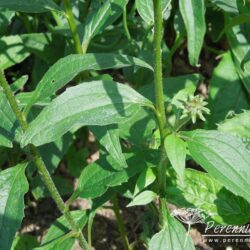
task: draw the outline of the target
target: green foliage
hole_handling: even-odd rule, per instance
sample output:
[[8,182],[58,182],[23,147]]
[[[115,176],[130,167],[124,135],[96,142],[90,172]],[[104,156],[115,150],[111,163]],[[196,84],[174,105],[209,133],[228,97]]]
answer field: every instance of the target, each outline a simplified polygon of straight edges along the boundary
[[209,108],[212,114],[208,118],[208,125],[212,128],[216,127],[216,123],[223,121],[227,115],[230,111],[239,112],[243,109],[247,108],[249,106],[246,94],[243,87],[234,65],[231,54],[227,52],[223,57],[219,64],[214,70],[212,78],[210,83],[209,104]]
[[107,125],[121,122],[130,117],[136,112],[140,106],[145,106],[153,109],[153,104],[148,100],[139,94],[131,88],[121,84],[110,81],[92,81],[94,82],[83,83],[77,86],[69,88],[61,95],[52,101],[39,115],[31,124],[22,140],[22,145],[25,146],[30,143],[31,143],[37,146],[54,141],[67,132],[73,129],[73,130],[85,125]]
[[122,148],[121,148],[119,136],[119,130],[117,126],[115,125],[108,125],[106,126],[96,127],[92,127],[92,130],[100,143],[107,151],[113,159],[114,161],[118,163],[119,164],[115,164],[115,166],[117,165],[119,166],[117,170],[121,170],[122,168],[126,168],[127,166],[126,160],[122,152]]
[[[154,23],[154,18],[153,5],[153,1],[151,0],[136,0],[136,7],[139,13],[142,18],[148,25],[152,26]],[[162,14],[164,19],[166,20],[168,19],[170,15],[171,5],[171,1],[167,0],[163,0],[162,3]]]
[[96,11],[92,11],[86,18],[84,30],[83,45],[84,48],[88,48],[87,47],[93,37],[104,30],[104,29],[115,21],[122,14],[124,6],[126,6],[127,2],[127,0],[108,0]]
[[98,161],[88,166],[83,170],[79,180],[77,191],[81,197],[86,198],[95,198],[105,193],[106,190],[110,187],[118,186],[127,181],[136,174],[142,171],[147,165],[151,167],[153,163],[154,164],[156,156],[154,152],[149,151],[145,152],[139,153],[135,155],[131,153],[125,155],[127,162],[129,167],[119,171],[117,169],[115,166],[116,162],[109,156],[105,158],[103,157]]
[[60,8],[51,0],[27,0],[24,2],[21,0],[14,0],[10,1],[6,0],[1,0],[0,3],[0,8],[14,11],[17,11],[29,13],[41,13],[49,11],[60,11]]
[[33,96],[30,104],[33,104],[39,100],[42,100],[47,97],[52,95],[75,77],[81,72],[85,70],[103,70],[111,68],[119,68],[136,65],[145,67],[151,69],[151,66],[139,59],[128,56],[111,54],[88,54],[84,55],[70,55],[66,57],[61,59],[52,66],[45,74],[41,80],[38,84],[36,89],[33,93]]
[[243,138],[249,138],[250,140],[250,113],[249,111],[245,111],[245,112],[236,115],[232,118],[226,119],[223,123],[219,124],[218,129],[218,130],[231,133],[235,135],[237,135]]
[[166,224],[161,231],[154,235],[150,241],[149,244],[149,250],[162,250],[166,249],[166,245],[169,250],[181,249],[193,250],[195,249],[192,242],[191,238],[187,234],[185,229],[182,224],[170,215],[168,213],[167,217],[167,221]]
[[194,160],[202,166],[212,177],[216,179],[221,183],[229,190],[235,194],[240,196],[244,198],[250,203],[250,196],[247,190],[249,185],[249,169],[250,155],[244,144],[237,138],[229,134],[221,132],[215,131],[196,130],[191,132],[185,132],[184,135],[187,136],[187,142],[189,151]]
[[1,37],[0,42],[0,55],[1,69],[3,70],[23,61],[24,60],[29,56],[29,52],[25,50],[24,45],[20,36],[18,35],[14,35],[12,36],[7,36]]
[[185,168],[186,152],[186,143],[175,134],[171,134],[165,138],[164,144],[166,152],[172,166],[176,172],[182,183],[184,182],[184,172]]
[[[72,247],[75,241],[76,240],[68,235],[71,232],[69,223],[67,221],[63,215],[62,217],[58,218],[51,226],[48,231],[44,237],[42,241],[42,246],[34,249],[40,250],[55,249],[63,249],[68,250],[72,249]],[[78,210],[76,211],[71,212],[72,217],[78,224],[80,228],[83,228],[86,223],[88,218],[86,213],[83,211]]]
[[133,200],[126,206],[128,207],[137,206],[146,205],[153,201],[157,196],[157,194],[151,191],[144,191],[140,193],[140,194],[133,198]]
[[184,185],[179,182],[172,181],[169,185],[167,195],[170,202],[181,208],[198,208],[201,212],[205,214],[206,221],[210,221],[212,220],[219,224],[226,225],[241,225],[247,223],[249,220],[249,203],[241,197],[235,195],[231,192],[226,189],[221,183],[217,181],[208,174],[203,172],[191,169],[186,169],[185,174],[185,180]]
[[20,136],[20,133],[15,115],[10,106],[3,92],[0,89],[0,110],[1,108],[0,117],[0,145],[3,146],[8,147],[12,147],[12,143],[16,137]]
[[206,31],[205,16],[205,5],[204,0],[190,0],[186,1],[184,0],[180,0],[179,3],[180,7],[180,11],[187,31],[188,47],[189,57],[189,61],[191,65],[196,66],[198,65],[198,61],[201,50],[203,43],[204,36]]
[[21,224],[22,220],[24,216],[24,196],[28,189],[28,183],[25,174],[25,169],[28,164],[19,164],[14,167],[9,168],[0,172],[0,186],[1,190],[0,199],[0,216],[1,214],[0,221],[0,243],[1,241],[0,249],[3,250],[10,249],[15,235]]
[[[50,250],[71,250],[77,241],[81,249],[88,250],[97,245],[91,239],[95,229],[95,221],[99,220],[98,209],[111,205],[115,213],[120,238],[111,242],[122,241],[124,249],[139,249],[142,245],[149,250],[182,249],[195,249],[194,243],[188,235],[183,225],[183,217],[175,215],[175,211],[192,209],[204,212],[204,224],[212,222],[226,226],[247,224],[250,219],[249,171],[250,165],[250,117],[249,113],[250,75],[250,9],[249,0],[181,0],[176,2],[168,0],[95,0],[90,1],[74,0],[0,0],[0,197],[0,250],[21,250],[25,249]],[[47,224],[48,232],[38,231],[35,226],[32,235],[21,228],[25,208],[26,221],[44,199],[55,203],[61,215],[52,225]],[[74,211],[81,198],[89,204],[88,208]],[[134,223],[128,214],[135,209],[139,219]],[[126,234],[126,225],[132,222],[131,233]],[[125,226],[122,219],[127,216]]]

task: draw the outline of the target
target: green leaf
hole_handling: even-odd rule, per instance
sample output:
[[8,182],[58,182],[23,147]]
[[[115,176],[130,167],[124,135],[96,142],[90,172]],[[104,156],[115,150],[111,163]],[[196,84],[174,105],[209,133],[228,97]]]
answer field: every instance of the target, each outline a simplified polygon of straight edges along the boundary
[[77,149],[73,144],[72,147],[68,150],[67,155],[67,169],[70,175],[71,175],[77,178],[79,177],[84,167],[86,167],[88,164],[86,160],[88,158],[89,154],[89,152],[87,148]]
[[28,75],[24,75],[19,78],[13,83],[12,83],[10,87],[11,87],[12,92],[16,93],[17,91],[21,90],[26,83],[27,83],[28,79]]
[[[163,79],[164,100],[164,101],[168,101],[173,98],[176,93],[185,88],[185,89],[196,88],[199,82],[202,78],[201,75],[197,74],[190,74],[188,75],[184,75],[173,77],[171,77]],[[144,96],[152,101],[155,101],[154,86],[153,84],[147,84],[139,89],[139,92]]]
[[244,113],[238,114],[232,118],[227,119],[222,123],[218,125],[218,130],[221,131],[231,133],[235,135],[237,135],[243,138],[249,138],[250,140],[250,111],[245,111],[243,112]]
[[24,0],[26,1],[18,0],[10,0],[12,1],[6,0],[0,0],[0,9],[5,9],[19,12],[34,13],[41,13],[49,11],[60,11],[60,10],[59,6],[56,5],[53,0]]
[[156,121],[153,113],[148,110],[141,108],[135,115],[128,120],[123,123],[119,123],[120,137],[128,140],[130,143],[135,145],[141,148],[148,148],[149,145],[152,141],[153,130],[156,128]]
[[124,155],[123,155],[119,137],[119,131],[117,125],[109,125],[105,126],[99,126],[91,127],[92,132],[93,132],[102,146],[104,146],[107,151],[110,155],[118,164],[118,169],[116,170],[120,170],[127,167],[127,164]]
[[[52,196],[51,195],[49,191],[45,186],[40,176],[34,176],[36,177],[32,177],[32,179],[30,183],[31,184],[32,192],[33,197],[37,200],[39,200],[46,197],[48,198]],[[61,196],[70,196],[73,192],[73,187],[72,183],[66,178],[61,176],[54,175],[56,176],[52,176],[53,181],[57,189]]]
[[226,133],[216,131],[194,130],[196,131],[182,133],[187,138],[188,148],[190,153],[193,159],[205,169],[211,176],[217,180],[222,184],[229,190],[235,194],[240,196],[244,198],[250,203],[250,195],[248,191],[250,187],[249,179],[250,177],[249,166],[250,158],[250,154],[243,143],[236,137]]
[[0,172],[0,191],[1,189],[0,198],[0,243],[1,241],[0,250],[7,250],[11,249],[11,246],[15,235],[21,224],[22,220],[24,216],[24,196],[28,189],[28,182],[25,175],[25,169],[28,164],[19,164],[14,167],[9,168]]
[[48,170],[51,174],[55,171],[66,153],[73,142],[73,136],[71,133],[67,133],[52,143],[47,144],[40,147],[39,146],[39,151],[42,158]]
[[152,67],[140,59],[129,56],[116,54],[87,54],[83,55],[70,55],[61,59],[52,66],[45,74],[39,83],[32,97],[31,104],[41,100],[54,94],[58,90],[64,86],[80,73],[80,72],[88,70],[102,70],[111,68],[114,69],[126,67],[133,66],[135,65],[152,69]]
[[140,106],[145,106],[153,108],[153,104],[130,87],[110,81],[94,81],[80,84],[77,86],[69,88],[61,95],[53,100],[52,103],[45,108],[30,125],[25,134],[22,141],[22,145],[24,146],[31,143],[37,146],[53,141],[72,129],[77,129],[82,126],[89,125],[106,125],[119,123],[129,118],[136,112]]
[[127,0],[106,0],[98,9],[89,13],[86,19],[85,25],[84,28],[84,35],[82,45],[83,43],[83,47],[87,48],[92,38],[99,33],[101,33],[106,27],[110,25],[119,18],[123,11],[124,6],[126,6],[127,2]]
[[187,233],[183,225],[178,221],[174,218],[168,214],[168,216],[166,224],[162,230],[153,236],[149,243],[149,250],[175,250],[180,249],[191,250],[195,250],[192,240],[187,234]]
[[16,14],[12,11],[6,10],[1,10],[0,13],[0,36],[1,36],[5,35],[12,20],[15,15]]
[[164,144],[166,152],[172,166],[176,172],[182,184],[183,183],[184,183],[185,160],[186,160],[186,147],[187,147],[186,143],[175,134],[171,134],[165,138]]
[[[48,231],[44,237],[42,241],[42,246],[34,249],[41,250],[47,250],[58,249],[71,250],[76,239],[72,238],[68,238],[64,239],[62,238],[69,233],[71,231],[70,226],[68,222],[63,215],[60,218],[56,220],[54,224],[50,227]],[[79,210],[71,212],[71,215],[75,221],[79,226],[82,229],[87,222],[87,216],[85,211],[82,211]],[[46,246],[49,245],[49,248]]]
[[19,235],[21,236],[16,236],[12,245],[11,250],[31,250],[39,245],[39,244],[37,240],[34,236],[28,235]]
[[157,194],[151,191],[144,191],[135,197],[133,199],[127,206],[128,207],[144,205],[151,203],[157,196]]
[[196,66],[198,65],[199,57],[203,44],[204,36],[206,31],[205,14],[205,7],[204,0],[180,0],[179,2],[179,6],[181,14],[182,15],[187,32],[188,44],[188,51],[189,61],[191,65]]
[[145,151],[135,155],[131,153],[129,154],[125,154],[126,159],[129,167],[118,172],[113,165],[118,164],[109,156],[105,158],[103,157],[96,162],[91,164],[84,169],[80,177],[78,184],[77,190],[79,194],[82,198],[95,198],[100,196],[105,193],[108,188],[120,185],[125,182],[126,182],[133,176],[148,166],[154,166],[156,158],[154,152],[155,151]]
[[248,92],[249,94],[250,92],[250,61],[244,63],[244,70],[242,70],[241,65],[241,64],[249,50],[250,50],[250,47],[247,36],[244,35],[240,28],[240,26],[236,26],[229,30],[228,29],[227,36],[233,55],[234,55],[234,61],[236,69],[244,85]]
[[[21,92],[16,95],[16,99],[18,100],[19,107],[26,107],[30,102],[31,104],[31,100],[33,97],[33,92]],[[40,108],[46,106],[50,104],[52,100],[52,97],[48,97],[40,101],[38,101],[32,106],[34,107],[38,107]]]
[[242,61],[241,62],[241,67],[244,71],[245,69],[245,64],[249,62],[250,60],[250,48],[247,53],[245,55]]
[[155,181],[156,177],[152,169],[150,168],[148,168],[141,172],[136,182],[135,188],[134,191],[134,196],[138,194],[140,192],[145,188],[151,184]]
[[[153,26],[154,22],[153,2],[152,0],[151,0],[136,0],[136,7],[139,14],[144,21],[149,25]],[[171,1],[169,0],[162,0],[162,11],[163,17],[166,21],[169,18],[171,10]]]
[[32,53],[46,62],[46,63],[51,64],[55,63],[58,59],[64,57],[65,53],[64,49],[65,45],[65,37],[62,36],[57,34],[47,33],[31,33],[27,34],[22,34],[21,37],[22,40],[25,48],[28,52]]
[[29,54],[24,48],[23,42],[22,41],[19,35],[14,35],[10,36],[7,36],[1,37],[0,42],[0,59],[1,69],[4,70],[12,66],[21,62],[26,59],[29,55]]
[[12,147],[12,143],[16,137],[20,136],[20,132],[17,120],[16,119],[15,115],[11,108],[7,99],[4,93],[0,90],[0,146],[8,147]]
[[223,57],[219,64],[214,70],[210,83],[209,104],[209,108],[212,114],[208,118],[208,124],[210,128],[216,128],[216,123],[220,122],[224,120],[229,111],[239,112],[243,109],[249,106],[246,94],[245,95],[244,89],[237,73],[230,53],[225,53]]
[[238,14],[237,0],[210,0],[212,3],[221,9],[229,13],[236,14]]
[[229,191],[221,184],[206,173],[191,169],[185,169],[185,181],[184,185],[178,182],[174,183],[168,184],[167,189],[167,197],[169,202],[181,208],[197,208],[208,217],[208,220],[211,221],[211,219],[217,223],[221,224],[234,225],[239,225],[247,223],[249,221],[250,217],[249,213],[250,205],[247,201],[240,197],[235,195]]

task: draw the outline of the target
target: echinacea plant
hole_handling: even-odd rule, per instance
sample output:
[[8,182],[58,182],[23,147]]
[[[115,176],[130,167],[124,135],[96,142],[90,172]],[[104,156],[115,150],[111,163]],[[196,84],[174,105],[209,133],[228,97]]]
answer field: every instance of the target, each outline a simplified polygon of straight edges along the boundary
[[[0,250],[71,250],[77,248],[87,250],[99,247],[104,250],[114,249],[137,250],[195,250],[195,243],[189,234],[192,227],[198,223],[227,227],[244,225],[250,222],[250,152],[248,148],[250,139],[250,44],[249,1],[234,0],[4,0],[0,1]],[[97,216],[101,209],[111,209],[118,227],[112,227]]]

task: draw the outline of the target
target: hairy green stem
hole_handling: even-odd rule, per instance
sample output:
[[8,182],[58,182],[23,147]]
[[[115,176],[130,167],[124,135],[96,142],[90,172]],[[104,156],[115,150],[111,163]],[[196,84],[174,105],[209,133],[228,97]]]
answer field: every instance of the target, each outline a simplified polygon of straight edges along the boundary
[[162,55],[161,44],[163,32],[162,3],[162,0],[154,0],[154,71],[155,93],[155,101],[157,113],[160,132],[162,136],[164,135],[164,131],[166,123],[166,119],[163,92],[162,66]]
[[84,54],[84,52],[82,48],[80,39],[79,34],[78,34],[76,25],[72,10],[72,6],[71,5],[70,0],[64,0],[64,4],[66,13],[66,15],[70,28],[74,42],[76,51],[79,54]]
[[125,226],[122,219],[120,212],[117,196],[115,194],[112,199],[114,213],[115,213],[117,223],[120,234],[122,240],[123,246],[125,250],[131,250],[131,248],[128,240],[126,231]]
[[162,67],[162,55],[161,44],[163,33],[163,28],[162,5],[162,0],[153,0],[154,10],[154,71],[155,93],[155,102],[157,118],[159,126],[160,133],[161,139],[161,152],[160,161],[158,167],[158,179],[160,202],[160,224],[163,226],[165,222],[167,209],[166,204],[166,155],[164,147],[165,128],[166,124],[166,118],[164,102],[163,90]]
[[[59,210],[63,214],[73,230],[78,233],[78,237],[79,243],[83,249],[89,249],[88,244],[83,235],[79,227],[74,220],[69,212],[66,208],[65,204],[60,195],[40,155],[40,154],[35,146],[30,144],[29,147],[30,154],[46,187],[49,191]],[[28,123],[25,116],[19,108],[17,102],[13,93],[12,92],[3,72],[0,69],[0,86],[2,87],[5,94],[12,109],[15,114],[18,121],[24,133],[28,127]]]

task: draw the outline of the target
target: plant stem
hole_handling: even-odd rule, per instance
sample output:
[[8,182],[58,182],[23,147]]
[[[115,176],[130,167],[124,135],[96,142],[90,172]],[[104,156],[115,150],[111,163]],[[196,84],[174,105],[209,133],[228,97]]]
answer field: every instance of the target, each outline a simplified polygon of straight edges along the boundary
[[70,28],[74,42],[76,51],[79,54],[83,54],[85,53],[82,48],[80,39],[79,34],[78,34],[76,25],[72,10],[72,6],[71,5],[70,0],[64,0],[65,12],[66,10],[66,15]]
[[162,55],[161,44],[163,33],[163,29],[162,6],[162,0],[153,0],[154,8],[154,71],[155,93],[155,99],[156,111],[159,127],[161,139],[161,152],[160,161],[158,167],[158,179],[160,202],[160,225],[163,226],[166,221],[166,213],[167,209],[166,204],[166,161],[166,155],[164,147],[164,138],[165,134],[166,118],[164,102],[163,90],[162,67]]
[[160,132],[163,140],[164,135],[164,131],[166,123],[166,119],[164,102],[163,93],[162,67],[162,57],[161,44],[163,32],[162,24],[163,26],[162,9],[162,1],[160,0],[154,0],[154,54],[154,76],[155,88],[156,108],[158,115],[157,115],[159,126]]
[[[59,210],[63,214],[73,230],[78,233],[78,239],[80,244],[83,249],[88,249],[88,244],[83,235],[78,225],[77,225],[67,209],[48,171],[40,155],[40,154],[35,146],[30,144],[29,147],[29,153],[33,160],[45,185],[49,191]],[[5,94],[12,109],[15,114],[18,121],[24,133],[28,127],[28,123],[25,116],[21,111],[18,106],[17,102],[12,92],[3,72],[0,69],[0,85],[3,89]]]
[[125,250],[131,250],[127,236],[126,230],[119,210],[120,210],[119,207],[118,200],[116,195],[114,195],[112,199],[114,213],[115,213],[117,223],[120,234],[122,240],[123,246]]
[[124,5],[123,10],[123,24],[125,33],[129,42],[131,42],[131,36],[128,28],[127,19],[127,12],[126,5]]

